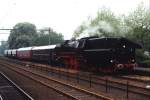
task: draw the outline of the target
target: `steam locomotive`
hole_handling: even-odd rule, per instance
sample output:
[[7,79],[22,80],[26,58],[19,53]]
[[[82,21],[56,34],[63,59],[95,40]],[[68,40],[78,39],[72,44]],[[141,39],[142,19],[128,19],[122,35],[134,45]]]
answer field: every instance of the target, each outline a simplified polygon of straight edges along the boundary
[[41,62],[46,62],[52,65],[60,64],[58,65],[60,66],[77,70],[96,71],[100,72],[98,71],[109,73],[116,72],[121,70],[122,71],[126,70],[127,71],[132,71],[134,67],[136,67],[137,66],[135,58],[135,51],[136,49],[140,49],[141,47],[140,45],[129,40],[125,38],[108,38],[90,37],[87,37],[76,40],[67,40],[64,42],[60,44],[55,45],[39,46],[28,47],[16,49],[13,49],[5,50],[4,54],[8,57],[26,60]]

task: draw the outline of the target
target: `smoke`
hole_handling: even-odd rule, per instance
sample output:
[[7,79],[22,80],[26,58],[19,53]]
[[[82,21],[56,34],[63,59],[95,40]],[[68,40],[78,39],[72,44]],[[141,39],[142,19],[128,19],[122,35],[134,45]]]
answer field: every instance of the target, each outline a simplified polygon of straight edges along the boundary
[[88,35],[92,34],[90,35],[97,33],[99,28],[98,26],[94,26],[93,28],[93,26],[89,26],[86,30],[83,31],[83,34],[90,34]]
[[92,27],[94,26],[90,26],[86,27],[86,29],[80,34],[79,38],[93,36],[91,35],[96,35],[96,34],[98,31],[98,26]]
[[99,24],[99,28],[108,33],[110,33],[114,32],[114,28],[110,25],[111,24],[105,21],[100,21]]
[[110,34],[114,32],[114,29],[111,24],[105,21],[99,21],[97,25],[93,26],[89,24],[90,23],[85,24],[86,28],[80,35],[79,37],[82,38],[82,37],[86,37],[90,36],[99,35],[99,36],[103,34],[103,33],[107,33]]

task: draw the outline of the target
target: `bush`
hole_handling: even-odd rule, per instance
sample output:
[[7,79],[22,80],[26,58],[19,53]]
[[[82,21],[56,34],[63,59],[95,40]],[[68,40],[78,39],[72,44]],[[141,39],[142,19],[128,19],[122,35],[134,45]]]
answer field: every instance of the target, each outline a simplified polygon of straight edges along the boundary
[[141,50],[136,50],[136,58],[137,62],[141,62],[146,60],[150,60],[150,57],[144,54],[144,50],[143,49]]
[[150,57],[144,54],[144,50],[137,50],[136,53],[136,57],[137,63],[138,63],[140,67],[149,67],[150,69]]
[[142,61],[141,64],[142,67],[146,67],[150,68],[150,60],[144,60],[146,61]]

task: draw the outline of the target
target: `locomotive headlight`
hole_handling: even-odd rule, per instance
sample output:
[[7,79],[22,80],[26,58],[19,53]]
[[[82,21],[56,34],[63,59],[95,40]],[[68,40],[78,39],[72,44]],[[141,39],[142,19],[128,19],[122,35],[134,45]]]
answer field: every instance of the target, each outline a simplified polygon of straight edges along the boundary
[[124,48],[126,48],[126,45],[121,46]]
[[112,63],[115,61],[111,60],[109,61]]
[[135,60],[133,59],[131,59],[131,62],[135,62]]

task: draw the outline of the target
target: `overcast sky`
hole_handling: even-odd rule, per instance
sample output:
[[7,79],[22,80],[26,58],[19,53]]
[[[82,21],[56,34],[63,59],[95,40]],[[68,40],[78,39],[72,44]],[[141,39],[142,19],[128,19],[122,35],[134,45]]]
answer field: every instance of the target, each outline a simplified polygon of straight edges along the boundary
[[[82,22],[87,20],[88,16],[94,16],[98,10],[99,9],[104,6],[111,9],[115,14],[126,14],[129,12],[134,10],[137,6],[137,5],[143,1],[145,6],[149,7],[149,0],[0,0],[0,28],[12,28],[16,23],[21,22],[29,22],[35,24],[37,27],[39,29],[43,27],[50,27],[54,29],[54,30],[63,34],[65,38],[66,39],[70,39],[74,30],[79,26]],[[6,31],[0,31],[0,36],[0,41],[3,40],[7,40],[8,36],[9,35],[3,34],[1,34],[2,33],[6,33],[7,32]],[[9,31],[8,30],[7,33],[9,33]]]

